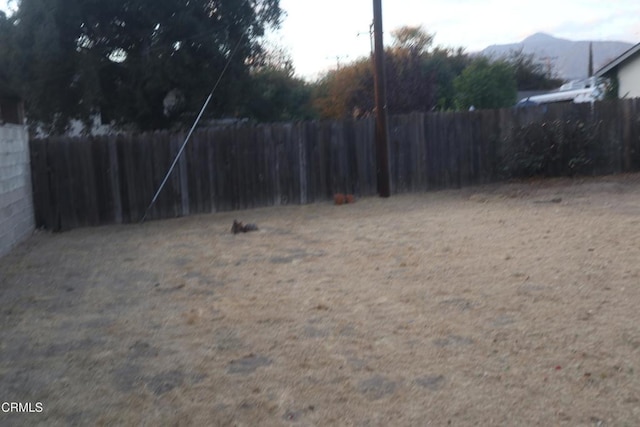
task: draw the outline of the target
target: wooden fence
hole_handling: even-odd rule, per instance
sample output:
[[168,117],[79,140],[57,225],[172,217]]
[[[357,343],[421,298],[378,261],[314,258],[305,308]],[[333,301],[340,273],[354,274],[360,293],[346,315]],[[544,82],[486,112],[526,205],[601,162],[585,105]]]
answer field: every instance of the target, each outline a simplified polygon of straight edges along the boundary
[[[278,124],[243,125],[196,131],[148,217],[154,219],[284,204],[306,204],[330,199],[333,193],[338,192],[367,196],[376,194],[376,168],[373,118],[356,121],[318,121]],[[520,109],[489,110],[469,112],[415,114],[391,117],[389,122],[392,193],[417,192],[474,185],[496,181],[504,176],[504,157],[523,127],[548,123],[597,123],[598,155],[605,160],[591,171],[598,174],[640,170],[640,99],[579,105],[554,105]],[[56,231],[103,224],[136,222],[140,220],[180,147],[185,134],[155,133],[78,138],[56,137],[32,140],[30,144],[33,189],[37,226]]]

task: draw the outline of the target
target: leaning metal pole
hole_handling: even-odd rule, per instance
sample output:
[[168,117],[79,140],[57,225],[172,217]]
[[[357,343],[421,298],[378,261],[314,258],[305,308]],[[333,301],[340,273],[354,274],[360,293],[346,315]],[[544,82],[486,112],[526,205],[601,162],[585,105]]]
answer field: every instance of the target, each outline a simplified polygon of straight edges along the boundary
[[376,143],[376,164],[377,190],[380,197],[390,197],[391,192],[388,135],[387,118],[386,81],[384,62],[384,54],[381,0],[373,0],[374,20],[374,74],[376,117],[375,139]]

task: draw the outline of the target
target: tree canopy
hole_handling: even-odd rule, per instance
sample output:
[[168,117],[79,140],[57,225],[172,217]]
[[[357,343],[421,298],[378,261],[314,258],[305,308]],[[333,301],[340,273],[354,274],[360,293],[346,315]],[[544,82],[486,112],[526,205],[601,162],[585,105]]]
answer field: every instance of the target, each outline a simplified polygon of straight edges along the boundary
[[[428,33],[421,27],[401,27],[392,32],[392,44],[385,52],[385,59],[388,111],[392,114],[410,113],[416,111],[431,111],[435,109],[448,109],[453,107],[453,80],[465,67],[469,59],[462,49],[451,49],[433,46],[434,36]],[[315,105],[321,117],[335,118],[356,117],[373,112],[374,105],[373,84],[373,66],[370,58],[363,58],[355,62],[329,73],[319,82],[314,100]]]
[[293,63],[286,50],[276,47],[272,47],[255,58],[251,71],[250,87],[248,97],[251,101],[245,105],[244,115],[259,121],[288,121],[315,118],[315,113],[311,104],[312,85],[301,79],[295,77]]
[[[541,64],[537,63],[532,55],[524,54],[522,50],[513,52],[505,58],[495,61],[488,58],[468,56],[462,48],[447,48],[434,45],[435,36],[427,32],[424,28],[407,26],[392,30],[392,43],[385,51],[385,60],[388,110],[392,115],[421,111],[467,109],[472,106],[476,108],[499,108],[513,106],[516,100],[517,90],[549,90],[559,87],[563,82],[547,75]],[[374,107],[373,90],[373,66],[370,58],[363,58],[328,73],[317,83],[313,102],[320,116],[330,118],[358,117],[372,112]]]
[[5,96],[8,94],[15,95],[14,91],[11,86],[10,77],[11,45],[12,25],[4,12],[0,11],[0,94]]
[[[99,114],[107,121],[136,124],[139,129],[153,129],[167,127],[185,112],[197,111],[230,59],[228,71],[214,98],[211,108],[214,114],[232,116],[243,109],[250,64],[262,52],[261,39],[267,29],[278,27],[282,13],[278,0],[20,0],[15,14],[8,18],[10,30],[6,30],[7,24],[0,22],[0,47],[0,59],[9,71],[7,79],[23,96],[30,119],[47,124],[55,131],[63,131],[71,118],[80,118],[88,121],[92,115]],[[168,104],[165,98],[170,93],[176,94]]]
[[[328,73],[312,84],[296,77],[292,62],[286,51],[265,45],[265,31],[278,28],[283,12],[276,0],[17,0],[17,12],[8,17],[0,12],[0,90],[21,96],[25,101],[28,118],[53,133],[63,132],[72,118],[91,123],[97,114],[105,122],[147,130],[190,125],[228,61],[229,66],[207,111],[209,117],[234,117],[268,121],[298,120],[317,117],[330,118],[361,117],[374,112],[373,65],[370,57],[362,58]],[[439,110],[507,107],[515,102],[515,91],[557,88],[561,82],[549,78],[531,56],[518,51],[499,61],[469,57],[462,48],[445,48],[434,45],[435,36],[421,27],[404,26],[391,32],[392,38],[385,54],[388,111],[393,114]]]
[[404,26],[392,31],[393,47],[398,51],[418,56],[427,52],[429,48],[433,45],[434,35],[430,34],[424,30],[422,26],[413,27],[411,26]]
[[457,109],[467,109],[471,107],[482,109],[500,108],[512,106],[516,100],[517,90],[514,69],[507,61],[500,61],[490,62],[487,58],[481,57],[474,60],[454,81],[455,93],[455,101]]

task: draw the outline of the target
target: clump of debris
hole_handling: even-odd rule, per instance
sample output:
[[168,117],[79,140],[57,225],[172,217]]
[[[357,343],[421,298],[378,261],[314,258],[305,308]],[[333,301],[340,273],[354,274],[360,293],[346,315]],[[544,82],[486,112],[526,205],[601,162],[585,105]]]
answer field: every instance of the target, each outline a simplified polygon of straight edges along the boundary
[[231,231],[233,234],[244,233],[252,231],[257,231],[258,229],[257,225],[255,224],[250,224],[252,223],[246,224],[246,225],[234,219]]

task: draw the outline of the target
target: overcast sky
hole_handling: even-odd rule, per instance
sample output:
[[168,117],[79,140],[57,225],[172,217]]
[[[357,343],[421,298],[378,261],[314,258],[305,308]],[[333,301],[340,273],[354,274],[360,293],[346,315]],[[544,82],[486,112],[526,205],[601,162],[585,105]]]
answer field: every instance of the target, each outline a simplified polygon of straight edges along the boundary
[[[389,31],[404,25],[422,25],[428,32],[436,34],[435,44],[453,47],[463,46],[469,52],[477,51],[493,44],[516,43],[537,32],[545,32],[558,37],[574,40],[613,40],[640,43],[640,1],[636,0],[460,0],[383,0],[383,23],[385,35],[385,43],[390,42]],[[280,0],[282,8],[288,13],[275,40],[290,52],[298,74],[308,77],[315,77],[317,73],[369,54],[370,44],[368,33],[373,14],[372,0]]]
[[[435,43],[442,46],[463,47],[470,52],[477,51],[493,44],[515,43],[536,32],[545,32],[555,36],[575,40],[612,40],[640,43],[640,0],[634,0],[392,0],[382,0],[385,42],[390,42],[389,31],[404,25],[422,25],[427,31],[436,35]],[[372,21],[372,0],[280,0],[281,6],[286,12],[282,27],[271,39],[278,46],[286,49],[292,57],[298,75],[314,79],[319,73],[369,54],[370,50],[369,27]],[[0,9],[6,10],[7,0],[0,0]]]

